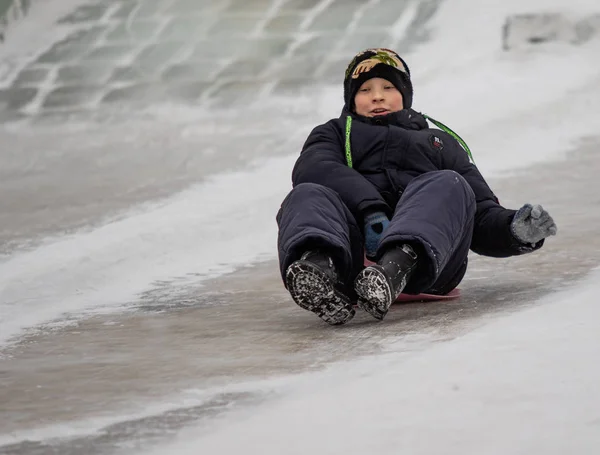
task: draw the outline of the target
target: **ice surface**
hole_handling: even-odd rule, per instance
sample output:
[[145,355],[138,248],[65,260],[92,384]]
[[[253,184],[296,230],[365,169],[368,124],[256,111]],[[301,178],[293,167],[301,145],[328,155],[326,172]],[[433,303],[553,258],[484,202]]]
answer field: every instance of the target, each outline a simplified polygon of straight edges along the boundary
[[[391,343],[387,355],[332,367],[323,373],[282,379],[281,384],[265,383],[264,388],[285,391],[283,399],[214,423],[198,437],[196,429],[183,433],[177,442],[158,453],[362,453],[537,453],[594,452],[598,444],[599,404],[594,388],[600,378],[593,359],[598,358],[596,298],[598,271],[583,286],[540,303],[536,308],[511,315],[456,340],[441,343],[416,354],[397,352]],[[275,211],[290,185],[290,169],[309,128],[340,113],[342,93],[340,85],[319,84],[291,97],[267,95],[260,101],[261,117],[252,110],[241,109],[228,117],[215,110],[156,105],[140,115],[155,121],[158,132],[147,139],[190,146],[195,138],[206,136],[207,124],[225,140],[243,130],[257,129],[290,145],[286,156],[259,160],[244,171],[217,175],[159,203],[149,203],[104,226],[49,241],[33,251],[15,253],[0,264],[0,343],[46,322],[62,318],[64,314],[120,310],[159,280],[218,276],[246,264],[275,257]],[[583,137],[597,135],[600,119],[594,112],[600,100],[600,69],[596,63],[600,45],[593,41],[579,47],[558,46],[538,52],[506,53],[501,51],[501,28],[507,14],[568,9],[571,14],[597,13],[597,1],[492,1],[483,7],[476,1],[445,0],[433,20],[432,41],[403,54],[412,70],[415,87],[415,107],[448,124],[468,142],[484,175],[506,175],[516,169],[565,157]],[[32,33],[37,23],[33,19],[22,30],[29,30],[6,62],[22,65],[67,32],[68,24],[37,35]],[[104,423],[83,420],[75,430],[68,423],[53,430],[20,434],[17,440],[96,432]],[[159,138],[163,125],[183,125],[180,136]],[[403,40],[413,9],[396,23],[397,38]],[[573,200],[573,208],[565,222],[577,224],[578,202]],[[52,14],[35,15],[30,16],[48,28]],[[295,108],[280,126],[281,106]],[[16,74],[11,66],[4,71],[9,79]],[[242,144],[248,137],[242,134],[235,139]],[[333,2],[311,2],[325,7]],[[579,260],[563,252],[568,261]],[[66,132],[79,126],[64,125]],[[10,38],[17,41],[17,27]],[[201,150],[209,155],[219,149]],[[121,415],[107,421],[121,421]]]
[[[292,163],[304,139],[298,132],[306,133],[316,124],[338,115],[341,104],[341,86],[316,86],[294,100],[296,113],[285,113],[298,119],[294,126],[282,125],[277,134],[294,138],[289,147],[293,154],[242,174],[215,176],[212,182],[192,188],[155,207],[151,203],[139,213],[88,233],[82,233],[16,256],[0,264],[0,339],[6,340],[24,328],[56,318],[67,312],[114,307],[118,308],[157,279],[175,276],[183,273],[213,275],[217,270],[226,271],[258,258],[275,258],[275,214],[278,204],[288,189]],[[597,40],[581,47],[559,48],[538,53],[504,53],[500,48],[500,25],[507,13],[524,10],[523,2],[497,2],[485,11],[466,3],[447,1],[433,21],[437,26],[432,42],[405,56],[412,70],[415,89],[415,107],[450,125],[470,144],[479,167],[487,177],[563,156],[581,136],[600,130],[600,116],[580,115],[600,100],[600,67],[595,63],[600,47]],[[202,109],[157,108],[151,111],[157,123],[185,125],[181,141],[205,134],[206,128],[201,126],[210,113]],[[260,118],[273,109],[290,106],[290,98],[270,97],[262,100]],[[458,29],[453,25],[472,10],[468,28]],[[226,136],[234,124],[222,122],[215,126]],[[529,2],[526,10],[541,8],[542,3]],[[24,304],[36,311],[20,312],[14,310]],[[252,118],[244,122],[244,129],[253,130]],[[217,268],[211,267],[217,254],[221,265]],[[581,14],[589,5],[581,1]],[[553,6],[544,2],[543,10]],[[243,188],[253,191],[231,191]]]
[[[51,320],[65,312],[93,310],[106,312],[106,307],[119,307],[144,290],[155,280],[167,277],[190,277],[196,281],[232,271],[237,267],[265,257],[272,257],[274,240],[277,234],[274,216],[289,187],[288,171],[293,165],[293,158],[282,158],[256,169],[214,177],[212,181],[186,191],[152,209],[106,225],[91,232],[67,237],[28,253],[22,253],[0,264],[0,340],[5,341],[24,328]],[[25,304],[29,311],[18,311]]]
[[396,352],[393,344],[388,347],[389,354],[336,365],[323,372],[305,376],[288,390],[283,398],[216,422],[197,435],[197,430],[184,430],[176,442],[149,453],[171,453],[181,455],[201,453],[236,454],[299,454],[316,453],[325,455],[380,454],[486,453],[491,455],[544,453],[548,455],[569,453],[595,453],[600,442],[600,395],[596,392],[600,377],[600,368],[595,360],[600,354],[597,325],[600,309],[597,302],[600,291],[600,269],[578,287],[556,294],[528,310],[501,318],[460,338],[435,345],[424,352]]
[[25,18],[20,20],[10,31],[10,35],[5,43],[0,48],[0,88],[4,88],[13,81],[20,70],[29,62],[33,60],[46,49],[48,45],[60,40],[72,32],[75,27],[66,25],[56,26],[56,20],[81,5],[86,4],[89,0],[63,0],[59,2],[45,2],[31,5]]

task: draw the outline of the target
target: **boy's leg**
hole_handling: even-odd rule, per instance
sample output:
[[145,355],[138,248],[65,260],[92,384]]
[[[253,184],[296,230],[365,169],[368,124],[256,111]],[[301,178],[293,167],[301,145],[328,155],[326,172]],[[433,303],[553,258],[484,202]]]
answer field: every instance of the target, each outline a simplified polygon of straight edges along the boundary
[[379,247],[377,264],[367,268],[358,277],[355,286],[359,297],[359,304],[376,317],[383,318],[390,305],[402,291],[413,294],[417,294],[433,288],[442,273],[450,279],[462,274],[468,252],[473,229],[476,206],[474,193],[464,178],[454,171],[445,170],[426,173],[412,180],[402,195],[390,224],[384,233]]
[[314,184],[301,184],[294,188],[285,199],[277,216],[279,229],[278,244],[280,271],[286,287],[298,305],[315,313],[330,324],[343,324],[354,316],[352,281],[362,267],[363,249],[360,231],[353,217],[337,193],[323,186]]

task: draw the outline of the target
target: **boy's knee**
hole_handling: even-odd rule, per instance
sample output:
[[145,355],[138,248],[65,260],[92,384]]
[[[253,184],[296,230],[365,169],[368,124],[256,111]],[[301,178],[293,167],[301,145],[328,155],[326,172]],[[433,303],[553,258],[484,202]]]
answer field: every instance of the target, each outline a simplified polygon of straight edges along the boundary
[[441,170],[424,174],[426,175],[433,174],[430,176],[441,183],[447,191],[457,190],[458,191],[463,191],[468,201],[475,201],[475,196],[471,187],[464,177],[458,173],[452,170]]
[[441,182],[446,183],[449,185],[463,184],[468,186],[468,184],[464,178],[458,173],[452,170],[437,170],[439,171],[434,171],[423,174],[429,177]]
[[440,170],[428,172],[417,177],[412,180],[409,186],[414,191],[432,193],[432,198],[436,194],[458,200],[461,199],[469,206],[475,206],[475,195],[473,190],[467,181],[458,173],[452,170]]

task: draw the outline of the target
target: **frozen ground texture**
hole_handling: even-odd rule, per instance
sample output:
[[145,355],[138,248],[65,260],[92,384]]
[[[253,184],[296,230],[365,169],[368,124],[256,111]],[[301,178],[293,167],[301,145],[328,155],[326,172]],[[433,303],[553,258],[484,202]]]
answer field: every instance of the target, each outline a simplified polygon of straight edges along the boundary
[[[597,62],[600,45],[594,38],[580,44],[550,43],[511,53],[502,52],[501,29],[508,15],[541,11],[564,12],[560,1],[493,1],[483,9],[476,1],[249,1],[200,3],[167,1],[48,2],[34,7],[1,50],[3,73],[0,190],[0,236],[4,256],[0,266],[0,339],[4,344],[0,372],[0,453],[90,453],[144,450],[191,425],[165,452],[254,453],[310,451],[321,453],[409,452],[564,453],[565,445],[587,454],[597,445],[598,407],[592,385],[597,382],[594,289],[597,272],[577,289],[575,283],[600,263],[598,176],[600,73]],[[368,44],[397,47],[412,67],[416,108],[449,124],[469,142],[478,165],[506,206],[541,202],[556,218],[560,232],[536,255],[500,261],[474,257],[461,301],[451,305],[412,305],[394,309],[382,325],[360,316],[349,326],[335,332],[292,305],[276,274],[274,213],[289,188],[290,169],[310,128],[340,113],[342,68],[353,53]],[[599,14],[592,0],[569,2],[568,15],[577,19]],[[293,374],[349,359],[353,361],[312,374]],[[540,297],[569,286],[569,294]],[[217,47],[208,37],[219,35]]]
[[[125,113],[114,124],[82,122],[77,115],[49,123],[13,122],[4,127],[0,187],[7,196],[0,201],[1,238],[6,255],[20,246],[39,247],[18,255],[10,255],[0,266],[2,306],[0,339],[7,339],[24,328],[50,320],[64,312],[120,306],[158,280],[213,275],[260,258],[273,257],[276,232],[273,216],[289,187],[289,174],[298,149],[314,124],[339,114],[342,87],[319,83],[315,85],[297,85],[298,97],[264,96],[252,107],[239,102],[238,109],[159,103],[142,110],[133,110],[129,104],[122,104]],[[537,10],[535,4],[497,4],[461,34],[449,25],[467,16],[471,7],[450,2],[421,25],[437,38],[409,54],[416,86],[415,107],[446,122],[468,139],[479,167],[488,178],[554,158],[563,158],[580,138],[595,135],[600,122],[592,112],[600,76],[595,60],[598,45],[595,40],[578,47],[557,45],[515,54],[502,52],[499,33],[508,14]],[[70,5],[71,14],[61,1],[62,27],[51,28],[49,5],[33,11],[23,25],[26,35],[5,53],[23,52],[17,66],[40,59],[31,48],[40,38],[31,33],[37,20],[51,29],[42,35],[89,45],[73,37],[72,23],[102,21],[114,8]],[[306,26],[333,16],[334,2],[269,2],[279,8],[303,8]],[[389,40],[412,39],[411,25],[428,2],[404,2],[403,23],[387,30]],[[384,3],[370,2],[357,7],[356,19],[365,21],[370,7],[387,11]],[[267,18],[271,9],[264,5],[251,11],[253,18],[261,11]],[[584,16],[594,10],[582,4],[578,14]],[[26,301],[31,312],[14,311]],[[37,105],[33,117],[48,113]],[[170,200],[164,198],[183,189]],[[133,214],[125,211],[136,204]],[[207,182],[189,189],[192,183]],[[206,10],[215,13],[216,4]],[[288,16],[278,9],[280,17]]]
[[[274,257],[274,213],[289,187],[289,174],[295,154],[316,120],[339,110],[339,96],[334,103],[323,102],[333,81],[342,82],[344,66],[358,48],[377,45],[399,46],[408,50],[427,38],[427,26],[441,2],[344,1],[318,0],[201,2],[176,0],[84,2],[37,5],[2,51],[6,58],[3,111],[8,121],[2,130],[5,150],[0,158],[0,190],[11,196],[0,201],[0,252],[8,256],[16,249],[34,250],[11,258],[3,264],[0,313],[3,325],[0,338],[5,340],[26,327],[55,318],[61,312],[120,305],[158,280],[184,276],[211,276],[259,258]],[[285,86],[299,96],[285,97],[278,86]],[[14,311],[23,301],[37,311]],[[176,193],[168,204],[155,202]],[[204,181],[206,185],[188,190],[192,184]],[[187,89],[200,86],[204,95]],[[125,211],[136,205],[134,215]],[[259,164],[279,155],[263,167]],[[174,96],[182,89],[186,96]]]
[[[600,313],[598,302],[600,270],[596,270],[578,289],[568,289],[540,302],[541,306],[495,320],[484,327],[449,342],[441,342],[424,351],[419,348],[419,338],[413,339],[414,349],[407,349],[406,341],[399,343],[390,342],[385,349],[387,353],[376,357],[333,366],[325,371],[300,378],[274,403],[238,413],[234,418],[222,419],[204,429],[199,437],[197,429],[184,431],[177,442],[151,453],[175,453],[183,455],[198,453],[236,454],[242,451],[251,454],[361,454],[368,453],[387,454],[484,453],[492,455],[541,453],[555,455],[569,453],[594,454],[600,443],[600,397],[596,391],[600,376],[600,369],[595,360],[600,354],[597,323]],[[265,386],[276,390],[282,386],[266,382]]]
[[[62,39],[49,43],[16,68],[10,81],[0,95],[7,116],[56,112],[77,112],[134,103],[148,104],[167,101],[190,103],[209,102],[219,106],[247,104],[262,96],[287,92],[316,81],[338,83],[349,58],[360,48],[376,45],[397,46],[409,50],[427,37],[426,28],[421,28],[431,17],[442,0],[430,0],[421,2],[388,0],[369,1],[347,0],[237,0],[215,1],[171,0],[93,0],[81,5],[58,21],[67,32]],[[408,40],[395,30],[413,32]],[[408,19],[406,25],[399,22]]]

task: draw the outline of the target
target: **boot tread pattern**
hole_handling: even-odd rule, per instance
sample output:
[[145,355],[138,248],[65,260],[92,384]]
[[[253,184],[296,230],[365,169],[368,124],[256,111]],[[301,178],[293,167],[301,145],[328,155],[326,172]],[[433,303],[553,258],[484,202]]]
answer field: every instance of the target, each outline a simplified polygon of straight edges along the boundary
[[383,272],[374,267],[367,267],[358,276],[355,283],[355,289],[359,297],[358,302],[358,306],[378,320],[382,320],[387,313],[393,301],[393,297],[389,282]]
[[330,325],[342,325],[354,318],[355,311],[349,299],[335,288],[330,278],[319,268],[309,261],[299,260],[290,265],[286,273],[286,281],[287,287],[294,301],[301,307],[314,313]]

